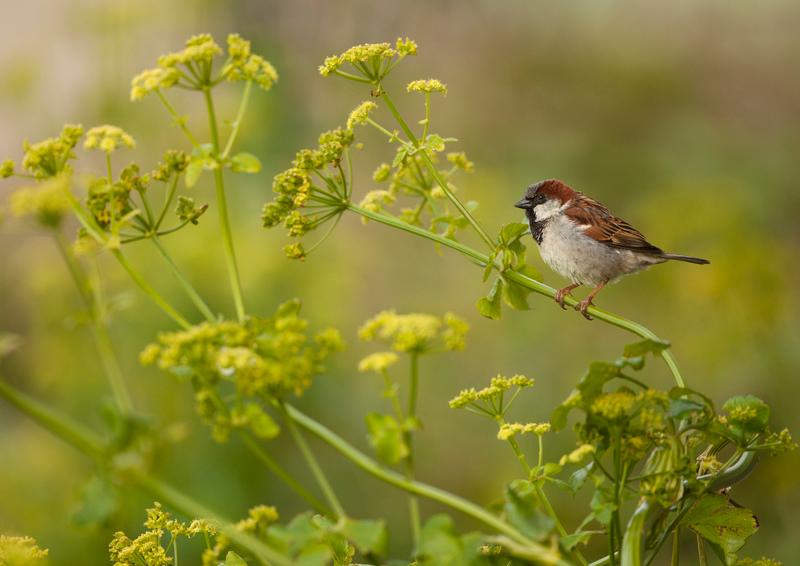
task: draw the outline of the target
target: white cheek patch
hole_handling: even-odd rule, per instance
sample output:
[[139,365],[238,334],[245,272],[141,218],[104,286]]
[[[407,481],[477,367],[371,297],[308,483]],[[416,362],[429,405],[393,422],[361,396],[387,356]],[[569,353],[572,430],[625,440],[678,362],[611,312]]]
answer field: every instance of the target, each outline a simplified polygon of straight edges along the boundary
[[553,199],[546,202],[535,207],[534,208],[535,217],[537,221],[544,221],[554,216],[559,213],[568,206],[569,202],[562,205],[558,200]]

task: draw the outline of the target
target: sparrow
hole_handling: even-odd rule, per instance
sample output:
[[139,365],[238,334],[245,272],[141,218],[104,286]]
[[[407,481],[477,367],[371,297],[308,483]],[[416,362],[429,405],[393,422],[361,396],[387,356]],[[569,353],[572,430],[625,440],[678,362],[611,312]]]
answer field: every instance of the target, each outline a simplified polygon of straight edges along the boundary
[[675,260],[698,264],[709,264],[707,259],[668,253],[647,241],[644,235],[625,221],[613,215],[607,207],[555,178],[532,184],[515,206],[524,210],[532,235],[539,247],[541,258],[551,269],[571,280],[571,284],[557,291],[554,298],[561,307],[565,309],[564,300],[576,287],[589,284],[594,289],[574,307],[590,320],[587,310],[600,290],[610,282],[668,260]]

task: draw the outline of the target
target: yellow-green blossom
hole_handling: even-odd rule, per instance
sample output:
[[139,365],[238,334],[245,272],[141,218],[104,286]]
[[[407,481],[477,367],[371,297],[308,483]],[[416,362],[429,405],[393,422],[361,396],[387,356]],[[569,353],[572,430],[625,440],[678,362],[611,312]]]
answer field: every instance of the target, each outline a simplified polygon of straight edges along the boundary
[[378,107],[373,101],[364,101],[351,111],[347,120],[346,125],[348,129],[352,129],[356,125],[366,123],[370,113]]
[[393,365],[398,362],[399,358],[397,354],[393,352],[377,352],[367,356],[361,360],[358,366],[358,370],[361,372],[365,372],[372,371],[372,372],[381,373]]
[[142,99],[153,92],[170,88],[178,83],[180,78],[180,74],[175,68],[169,67],[167,68],[158,67],[150,69],[146,69],[134,77],[131,82],[130,97],[131,101],[137,101]]
[[589,444],[583,444],[578,447],[568,454],[564,455],[560,458],[559,464],[563,466],[568,463],[575,464],[579,463],[587,456],[595,452],[595,447]]
[[456,397],[449,401],[450,408],[462,408],[480,401],[491,405],[492,401],[498,400],[499,396],[513,387],[524,388],[530,387],[534,385],[534,380],[523,375],[516,375],[509,377],[498,375],[491,379],[489,386],[478,390],[471,388],[463,390]]
[[447,87],[437,79],[430,79],[426,80],[416,80],[407,84],[407,92],[431,93],[436,92],[446,94],[447,92]]
[[35,539],[31,537],[22,537],[16,536],[0,535],[0,565],[5,566],[23,566],[34,565],[48,556],[48,550],[39,548]]
[[291,244],[284,246],[283,250],[285,254],[288,258],[293,259],[304,260],[306,257],[306,253],[304,248],[301,242],[296,242]]
[[782,566],[782,562],[771,558],[763,557],[759,559],[755,559],[747,557],[737,559],[734,566]]
[[389,177],[391,173],[391,167],[386,163],[382,163],[374,170],[372,177],[374,181],[379,183],[386,181]]
[[73,150],[83,133],[83,126],[66,124],[58,137],[49,138],[32,144],[26,141],[23,143],[24,155],[22,163],[22,167],[39,179],[53,177],[68,169],[68,161],[75,157]]
[[386,76],[396,62],[408,55],[416,54],[417,47],[416,43],[409,39],[398,38],[394,48],[388,43],[376,43],[355,45],[340,55],[328,56],[319,68],[320,75],[327,76],[340,71],[341,67],[346,64],[350,64],[357,73],[375,82]]
[[210,64],[214,57],[222,54],[222,50],[210,34],[199,34],[192,37],[186,41],[186,47],[182,51],[168,54],[160,57],[158,63],[161,68],[168,68],[195,63],[204,64]]
[[13,215],[19,217],[31,215],[35,217],[38,222],[44,226],[54,228],[59,226],[64,216],[71,208],[69,192],[71,187],[70,178],[66,173],[56,177],[50,178],[34,185],[17,189],[10,197],[10,210]]
[[[383,211],[384,207],[393,204],[397,198],[389,191],[385,190],[372,190],[366,194],[359,204],[360,207],[372,212],[379,212]],[[365,216],[362,221],[366,222],[368,220]]]
[[441,318],[430,314],[414,313],[401,315],[392,310],[381,312],[363,324],[359,331],[359,336],[363,341],[381,340],[391,344],[394,350],[400,352],[413,352],[420,353],[440,345],[446,350],[454,350],[462,348],[464,343],[464,336],[468,330],[468,325],[464,321],[449,313]]
[[615,420],[625,416],[626,412],[631,409],[636,401],[636,395],[627,391],[620,391],[618,392],[608,393],[601,395],[595,399],[591,406],[591,412],[601,416],[609,420]]
[[497,438],[501,440],[506,440],[518,434],[534,434],[538,436],[541,436],[550,431],[551,427],[550,423],[504,423],[498,431]]
[[252,80],[264,90],[269,90],[278,79],[278,74],[273,65],[260,56],[251,53],[249,41],[243,39],[237,34],[230,34],[227,39],[228,47],[228,60],[222,71],[222,76],[229,81],[237,81]]
[[248,513],[248,517],[235,524],[236,528],[241,531],[253,534],[257,534],[265,532],[270,525],[278,521],[279,517],[276,507],[263,505],[259,505],[250,509]]
[[474,163],[468,159],[465,152],[451,152],[446,155],[447,160],[458,168],[462,170],[467,173],[474,173]]
[[110,125],[104,125],[91,128],[87,133],[83,148],[88,150],[95,149],[99,149],[105,153],[110,154],[118,148],[124,146],[128,148],[132,148],[136,145],[134,139],[122,129],[118,127]]
[[15,170],[15,163],[11,160],[4,160],[0,166],[0,178],[6,178],[10,177],[14,174]]

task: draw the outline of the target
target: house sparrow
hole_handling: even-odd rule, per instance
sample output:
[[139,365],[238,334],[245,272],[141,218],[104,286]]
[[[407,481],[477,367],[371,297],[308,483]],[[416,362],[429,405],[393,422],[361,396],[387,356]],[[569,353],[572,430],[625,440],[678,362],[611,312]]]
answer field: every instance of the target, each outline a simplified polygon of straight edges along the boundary
[[553,270],[573,282],[556,292],[555,300],[564,309],[564,298],[580,285],[590,285],[595,288],[576,307],[587,319],[591,319],[586,311],[599,291],[607,284],[623,276],[640,271],[652,265],[671,260],[676,260],[699,264],[709,264],[708,260],[665,252],[648,242],[642,234],[625,221],[614,216],[605,206],[558,180],[552,179],[538,182],[528,188],[525,195],[515,206],[525,211],[533,237],[539,246],[542,259]]

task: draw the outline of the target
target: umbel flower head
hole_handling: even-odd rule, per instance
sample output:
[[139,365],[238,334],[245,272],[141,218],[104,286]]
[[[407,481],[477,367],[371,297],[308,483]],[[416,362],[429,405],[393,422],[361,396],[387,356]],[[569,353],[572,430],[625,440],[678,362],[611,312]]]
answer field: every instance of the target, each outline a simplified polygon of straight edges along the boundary
[[71,206],[69,194],[71,182],[71,177],[67,172],[60,175],[44,180],[35,185],[21,188],[12,193],[10,200],[10,208],[12,215],[19,217],[31,215],[43,226],[50,228],[58,228],[65,214],[69,211]]
[[74,149],[83,134],[82,126],[69,124],[64,126],[59,136],[47,139],[32,144],[26,141],[23,143],[24,153],[22,167],[38,179],[54,177],[69,169],[68,161],[75,158]]
[[376,84],[380,82],[394,67],[400,61],[408,55],[415,55],[417,51],[417,43],[407,38],[398,38],[393,48],[390,43],[376,43],[356,45],[339,55],[327,57],[319,69],[320,73],[324,76],[335,74],[346,77],[352,77],[349,72],[353,72]]
[[6,566],[32,566],[44,561],[48,555],[48,550],[39,548],[35,539],[27,537],[0,535],[0,565]]
[[[277,196],[263,207],[262,214],[263,225],[268,228],[282,224],[286,227],[289,236],[299,238],[341,213],[346,205],[349,196],[350,188],[341,165],[345,152],[355,140],[351,129],[338,128],[320,135],[317,149],[303,149],[298,152],[290,168],[276,175],[273,180],[272,190]],[[285,250],[290,258],[303,258],[306,252],[298,242],[289,246]]]
[[301,395],[324,369],[324,363],[330,354],[343,349],[343,342],[337,330],[330,328],[310,337],[307,328],[309,323],[299,316],[300,302],[292,301],[280,306],[274,316],[267,318],[249,318],[243,323],[231,321],[204,322],[187,330],[161,334],[156,342],[146,347],[139,359],[145,364],[154,364],[180,378],[190,378],[196,393],[197,410],[203,419],[213,427],[215,439],[224,440],[232,428],[247,427],[257,435],[268,437],[277,434],[277,427],[260,407],[263,402],[283,398],[290,394]]
[[389,344],[396,352],[423,353],[435,350],[462,350],[465,346],[465,336],[469,328],[468,323],[451,313],[446,313],[441,317],[429,314],[418,313],[398,314],[393,310],[387,310],[379,313],[364,323],[359,330],[359,337],[365,341],[381,340]]
[[113,152],[120,147],[124,147],[131,148],[135,147],[135,141],[131,136],[119,127],[110,125],[104,125],[91,128],[86,134],[86,138],[84,142],[84,149],[90,150],[94,149],[98,149],[108,154]]

